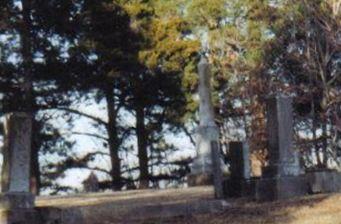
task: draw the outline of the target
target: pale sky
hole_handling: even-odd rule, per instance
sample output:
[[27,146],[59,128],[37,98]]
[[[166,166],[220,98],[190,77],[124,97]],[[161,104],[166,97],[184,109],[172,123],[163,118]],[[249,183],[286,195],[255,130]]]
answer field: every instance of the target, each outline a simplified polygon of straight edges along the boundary
[[[173,154],[171,156],[170,160],[182,157],[193,157],[196,155],[194,146],[193,145],[185,134],[174,134],[170,133],[165,136],[167,141],[175,145],[179,150]],[[76,141],[76,145],[74,147],[74,151],[76,155],[84,155],[89,152],[99,151],[108,153],[108,149],[104,147],[100,140],[87,136],[73,135],[68,138]],[[76,121],[73,129],[69,130],[64,121],[60,120],[54,121],[54,125],[62,130],[62,133],[78,132],[82,132],[101,134],[98,130],[94,129],[91,124],[93,122],[89,119],[82,117]],[[89,176],[90,171],[88,170],[74,169],[67,171],[65,178],[58,180],[61,184],[78,188],[81,187],[80,183]],[[98,104],[93,102],[89,105],[82,104],[74,106],[74,108],[91,115],[93,115],[107,121],[106,110],[106,106],[104,102]],[[103,157],[99,156],[91,165],[110,170],[110,162],[109,157]],[[127,162],[125,159],[124,163],[129,163],[130,167],[134,167],[138,165],[137,155],[133,154],[129,154]],[[135,118],[124,111],[124,120],[120,121],[128,125],[134,126],[135,122]],[[136,139],[132,139],[126,143],[136,146]],[[100,175],[96,173],[100,179],[107,178],[105,174]],[[105,132],[103,136],[106,137]]]

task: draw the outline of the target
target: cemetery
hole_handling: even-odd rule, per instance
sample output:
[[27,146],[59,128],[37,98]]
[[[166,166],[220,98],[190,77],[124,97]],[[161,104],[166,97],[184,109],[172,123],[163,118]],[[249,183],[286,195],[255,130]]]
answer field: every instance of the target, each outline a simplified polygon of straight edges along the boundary
[[[219,148],[219,132],[214,120],[213,106],[211,101],[210,66],[207,60],[203,56],[198,66],[200,105],[200,122],[197,132],[197,156],[193,163],[191,172],[188,177],[188,188],[175,190],[151,190],[129,191],[125,193],[97,193],[81,194],[73,196],[58,197],[48,196],[36,198],[30,191],[29,160],[30,162],[30,134],[32,130],[30,115],[24,112],[9,114],[6,118],[6,135],[1,184],[2,193],[0,198],[1,212],[1,223],[12,224],[24,224],[35,223],[39,224],[60,223],[66,224],[79,223],[89,224],[102,223],[106,220],[112,222],[127,223],[145,219],[168,218],[198,214],[212,214],[227,211],[232,206],[231,200],[240,197],[252,201],[273,201],[300,197],[310,194],[332,193],[341,192],[341,173],[334,171],[320,171],[305,173],[300,166],[298,152],[292,150],[293,141],[292,137],[293,131],[292,98],[284,95],[275,95],[267,100],[267,126],[269,142],[269,165],[264,168],[261,177],[251,177],[250,154],[248,145],[243,142],[230,142],[231,158],[230,174],[227,178],[223,173]],[[87,180],[83,183],[88,192],[98,192],[98,178],[92,173]]]
[[0,0],[0,224],[247,224],[251,223],[274,224],[341,224],[341,0],[61,0]]

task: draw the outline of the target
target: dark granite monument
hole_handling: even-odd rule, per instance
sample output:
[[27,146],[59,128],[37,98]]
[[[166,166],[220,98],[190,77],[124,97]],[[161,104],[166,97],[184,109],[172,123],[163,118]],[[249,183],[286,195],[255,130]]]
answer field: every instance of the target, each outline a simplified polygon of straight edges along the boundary
[[230,197],[242,197],[248,194],[247,184],[250,180],[250,176],[251,172],[250,165],[249,148],[246,142],[231,142],[229,143],[230,167],[230,174],[229,178],[225,180],[224,187],[225,194]]
[[230,168],[231,176],[232,179],[250,179],[251,170],[250,169],[250,157],[249,148],[246,142],[230,142],[229,145],[230,154],[231,158]]

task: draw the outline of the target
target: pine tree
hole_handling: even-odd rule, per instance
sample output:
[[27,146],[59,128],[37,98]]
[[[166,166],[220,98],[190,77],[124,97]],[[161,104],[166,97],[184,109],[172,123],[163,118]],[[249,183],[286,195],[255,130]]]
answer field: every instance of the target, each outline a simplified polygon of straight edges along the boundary
[[110,173],[112,181],[112,189],[119,190],[123,187],[124,183],[122,176],[120,152],[125,138],[129,130],[119,124],[119,120],[120,112],[125,105],[127,96],[126,86],[126,77],[136,69],[140,65],[137,61],[137,45],[138,37],[131,31],[130,24],[130,18],[122,7],[116,3],[111,1],[96,1],[88,0],[81,3],[78,21],[80,25],[78,30],[79,36],[76,44],[70,49],[70,62],[76,67],[83,63],[87,71],[85,75],[80,69],[75,72],[76,76],[75,82],[78,83],[78,90],[86,94],[95,89],[95,98],[98,103],[103,98],[107,105],[108,122],[97,119],[92,119],[99,125],[104,127],[108,135],[102,139],[107,139],[112,169]]
[[[3,38],[1,51],[3,52],[1,60],[1,73],[0,82],[3,87],[1,91],[3,95],[2,100],[2,113],[22,111],[32,114],[35,122],[39,123],[40,119],[37,113],[44,113],[45,106],[48,104],[52,108],[58,105],[67,105],[71,102],[61,95],[69,91],[69,87],[65,81],[68,79],[62,68],[66,65],[62,57],[63,49],[63,41],[74,34],[68,30],[75,7],[71,1],[57,2],[52,2],[28,0],[21,1],[3,1],[1,4],[1,19],[0,34]],[[36,184],[37,188],[32,190],[38,193],[40,184],[39,175],[39,160],[37,157],[42,149],[42,145],[37,145],[36,141],[32,141],[32,178]],[[41,126],[42,130],[38,130],[34,132],[32,138],[37,139],[41,137],[40,134],[45,128]],[[62,24],[55,22],[62,21]]]
[[188,100],[183,91],[183,81],[187,75],[184,71],[191,71],[187,68],[195,58],[198,50],[198,42],[186,39],[186,35],[188,30],[188,25],[179,15],[181,11],[178,0],[164,5],[165,1],[137,1],[133,3],[123,1],[123,5],[127,10],[132,19],[132,28],[142,36],[143,40],[140,44],[139,53],[139,57],[140,63],[144,66],[129,77],[130,89],[132,95],[128,105],[128,110],[132,112],[136,119],[136,135],[138,150],[140,178],[140,188],[144,188],[148,187],[153,175],[150,171],[151,161],[155,151],[161,149],[157,146],[160,141],[164,141],[162,135],[165,131],[166,126],[175,130],[182,125],[182,119],[186,112]]

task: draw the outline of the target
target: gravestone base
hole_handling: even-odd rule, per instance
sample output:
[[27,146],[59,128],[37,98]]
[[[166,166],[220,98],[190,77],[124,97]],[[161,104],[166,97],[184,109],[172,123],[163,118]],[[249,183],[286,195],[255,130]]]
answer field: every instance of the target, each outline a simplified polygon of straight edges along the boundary
[[295,177],[267,178],[252,178],[248,180],[225,180],[224,185],[224,193],[226,197],[237,198],[241,197],[248,198],[252,200],[261,201],[272,201],[286,199],[294,197],[306,195],[308,192],[308,187],[305,175],[301,176]]
[[35,209],[23,209],[15,208],[17,209],[1,210],[0,213],[0,224],[45,224],[40,220],[40,216]]
[[255,185],[255,199],[258,201],[270,201],[286,199],[306,195],[308,192],[308,187],[305,174],[298,176],[279,177],[267,178],[262,178],[257,181]]
[[34,195],[30,193],[18,192],[9,192],[1,194],[0,195],[0,209],[29,209],[34,207],[34,201],[35,197]]
[[187,177],[187,182],[188,186],[192,187],[197,186],[202,186],[213,185],[213,175],[211,174],[205,173],[202,173],[198,174],[189,174]]
[[248,179],[241,180],[231,179],[225,179],[223,185],[224,191],[224,195],[231,198],[235,198],[242,197],[249,198],[253,199],[255,195],[256,184],[259,179],[260,178],[252,178]]
[[241,197],[248,198],[252,200],[260,201],[273,201],[287,199],[302,196],[308,194],[308,186],[306,176],[302,175],[297,177],[293,176],[289,177],[273,178],[258,178],[246,180],[239,181],[227,180],[224,185],[225,195],[228,197],[236,198]]
[[310,172],[306,174],[306,176],[308,187],[308,193],[311,194],[326,193],[341,192],[341,173],[340,173],[336,171],[327,170],[325,171],[320,171]]
[[272,201],[292,198],[310,194],[329,193],[341,192],[341,172],[327,170],[325,171],[319,171],[311,172],[297,176],[275,177],[252,178],[248,180],[236,180],[226,179],[224,182],[224,193],[225,197],[244,197],[259,201]]
[[40,224],[39,215],[34,208],[34,201],[35,197],[32,193],[18,192],[8,192],[0,195],[0,224]]

